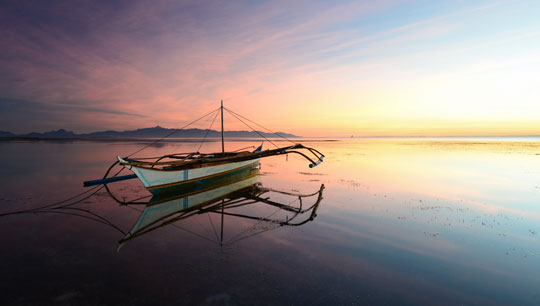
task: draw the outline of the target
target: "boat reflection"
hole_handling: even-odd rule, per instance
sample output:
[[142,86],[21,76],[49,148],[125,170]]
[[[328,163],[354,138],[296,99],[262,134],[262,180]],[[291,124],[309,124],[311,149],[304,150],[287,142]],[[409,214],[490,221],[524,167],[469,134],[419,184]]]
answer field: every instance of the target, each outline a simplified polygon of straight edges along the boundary
[[[196,182],[174,194],[155,196],[148,200],[148,196],[129,201],[120,201],[138,193],[129,194],[121,188],[114,193],[105,185],[64,200],[19,211],[0,213],[0,217],[29,214],[52,214],[83,218],[111,227],[123,235],[118,244],[117,251],[129,241],[166,226],[170,225],[222,246],[231,245],[241,240],[284,226],[294,227],[302,225],[314,220],[321,201],[324,185],[310,195],[276,190],[262,186],[260,170],[256,168],[226,176],[221,176],[212,181]],[[135,223],[127,233],[124,222],[114,222],[115,216],[125,216],[125,208],[131,208],[141,213]],[[201,220],[209,222],[215,237],[209,238],[195,232],[194,227],[201,224]],[[227,224],[228,240],[224,240],[224,225]],[[122,205],[118,207],[109,205],[114,200]],[[217,228],[213,223],[220,224],[220,234]],[[99,192],[105,188],[107,193]],[[102,198],[107,194],[111,197]],[[239,233],[232,233],[240,229]]]
[[[316,192],[309,194],[302,194],[280,191],[263,187],[261,183],[259,169],[255,169],[251,171],[223,178],[195,189],[167,196],[154,196],[145,206],[135,224],[119,242],[117,251],[129,241],[165,226],[172,225],[178,226],[180,221],[205,214],[219,215],[220,219],[220,234],[218,235],[213,223],[210,223],[216,234],[216,243],[224,245],[224,231],[225,216],[228,220],[238,218],[255,222],[252,226],[243,230],[225,243],[230,244],[282,226],[300,226],[315,219],[318,208],[321,202],[324,184]],[[304,204],[305,199],[313,198],[308,205]],[[212,222],[212,218],[208,215],[208,219]],[[275,196],[279,200],[272,200]],[[125,205],[138,205],[128,203]]]

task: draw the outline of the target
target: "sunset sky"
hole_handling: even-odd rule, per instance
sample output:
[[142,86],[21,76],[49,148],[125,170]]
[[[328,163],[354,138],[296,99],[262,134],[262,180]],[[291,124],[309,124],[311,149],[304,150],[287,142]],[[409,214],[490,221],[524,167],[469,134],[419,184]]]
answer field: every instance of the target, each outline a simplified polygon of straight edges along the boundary
[[[222,98],[227,107],[269,128],[305,136],[462,135],[540,135],[540,1],[76,1],[4,1],[0,8],[0,129],[18,133],[64,128],[79,133],[110,129],[123,130],[155,126],[178,127],[218,107]],[[246,129],[226,117],[228,129]]]

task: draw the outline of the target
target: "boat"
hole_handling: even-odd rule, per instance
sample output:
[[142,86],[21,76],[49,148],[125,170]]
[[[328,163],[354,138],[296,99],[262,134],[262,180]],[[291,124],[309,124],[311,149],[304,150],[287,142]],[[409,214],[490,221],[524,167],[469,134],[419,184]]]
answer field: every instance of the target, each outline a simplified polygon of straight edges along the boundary
[[[230,155],[229,158],[211,154],[206,154],[188,155],[183,154],[181,155],[172,155],[171,160],[162,162],[158,161],[152,162],[133,159],[125,159],[118,157],[119,164],[123,166],[135,173],[142,183],[152,194],[157,195],[164,193],[179,193],[193,189],[195,190],[200,187],[227,177],[250,172],[260,167],[259,158],[237,161],[231,161]],[[244,154],[237,154],[238,158]]]
[[[84,186],[90,186],[110,183],[127,179],[138,178],[147,189],[154,195],[169,193],[176,193],[206,185],[215,180],[219,180],[225,177],[251,171],[260,167],[260,159],[265,157],[288,154],[297,154],[308,160],[310,169],[322,163],[325,156],[317,150],[292,141],[276,133],[274,134],[294,143],[293,145],[280,147],[273,149],[262,150],[262,145],[252,151],[229,152],[225,151],[223,114],[224,108],[249,127],[241,118],[248,119],[234,112],[223,107],[223,100],[221,106],[216,112],[221,111],[221,134],[222,152],[206,153],[196,152],[169,154],[164,156],[143,158],[117,157],[117,161],[109,168],[103,179],[88,181],[84,182]],[[130,175],[108,177],[109,172],[117,163],[134,173]],[[274,143],[253,129],[257,133],[273,144]]]

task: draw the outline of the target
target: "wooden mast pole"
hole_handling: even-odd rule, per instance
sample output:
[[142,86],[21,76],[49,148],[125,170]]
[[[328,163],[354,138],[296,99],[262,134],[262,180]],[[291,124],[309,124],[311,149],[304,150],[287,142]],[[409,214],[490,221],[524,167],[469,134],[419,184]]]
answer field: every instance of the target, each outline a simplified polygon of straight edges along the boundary
[[221,132],[222,148],[222,153],[224,153],[225,152],[224,147],[224,131],[223,114],[223,100],[221,100]]

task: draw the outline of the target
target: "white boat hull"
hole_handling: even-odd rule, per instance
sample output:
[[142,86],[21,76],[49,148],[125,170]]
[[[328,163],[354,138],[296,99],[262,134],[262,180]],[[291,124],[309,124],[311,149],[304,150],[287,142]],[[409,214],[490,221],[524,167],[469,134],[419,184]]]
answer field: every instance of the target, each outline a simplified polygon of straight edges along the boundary
[[[249,171],[260,166],[259,159],[245,161],[228,163],[217,165],[191,169],[179,170],[171,170],[151,169],[134,166],[128,164],[124,166],[133,172],[147,189],[154,194],[159,194],[189,183],[200,181],[207,181],[217,177],[236,174],[243,171]],[[118,156],[119,161],[124,164],[129,163]]]

